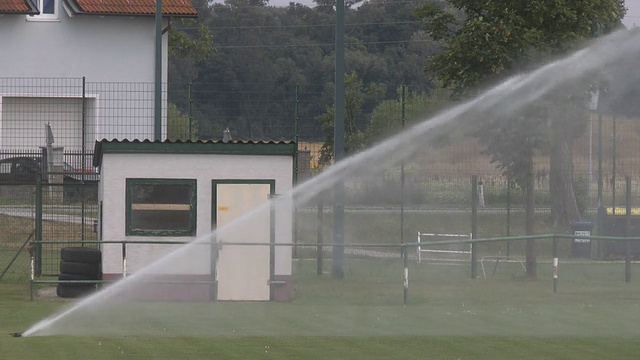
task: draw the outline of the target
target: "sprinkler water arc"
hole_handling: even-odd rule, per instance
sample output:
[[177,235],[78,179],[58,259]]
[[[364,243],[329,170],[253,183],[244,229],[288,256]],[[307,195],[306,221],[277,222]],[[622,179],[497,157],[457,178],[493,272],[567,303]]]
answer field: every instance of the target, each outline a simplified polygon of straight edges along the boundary
[[[338,163],[331,168],[294,188],[291,192],[272,201],[307,201],[347,176],[362,175],[370,175],[372,170],[383,170],[388,166],[396,164],[416,151],[418,146],[425,146],[424,135],[437,127],[448,124],[458,124],[457,120],[462,121],[477,117],[488,118],[512,113],[536,100],[566,82],[578,78],[587,73],[610,65],[623,57],[632,57],[640,53],[638,34],[625,31],[601,38],[590,48],[584,49],[565,58],[544,66],[532,73],[515,76],[475,98],[443,112],[406,130],[374,147],[357,154]],[[90,307],[94,308],[107,304],[109,300],[117,301],[121,294],[121,290],[143,279],[145,274],[153,274],[157,270],[168,266],[185,254],[191,246],[204,245],[213,237],[223,234],[226,229],[222,228],[211,234],[206,235],[156,261],[148,267],[114,284],[60,312],[41,321],[23,333],[14,333],[20,336],[63,334],[83,334],[82,330],[66,328],[58,325],[79,310]],[[247,213],[228,226],[240,226],[252,217]],[[263,211],[270,206],[266,205],[255,211]]]

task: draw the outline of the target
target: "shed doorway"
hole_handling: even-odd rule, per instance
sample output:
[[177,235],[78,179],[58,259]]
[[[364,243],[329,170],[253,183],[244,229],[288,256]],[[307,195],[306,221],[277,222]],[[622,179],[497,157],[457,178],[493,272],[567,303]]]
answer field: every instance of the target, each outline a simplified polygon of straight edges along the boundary
[[275,180],[214,180],[212,192],[213,215],[212,224],[214,228],[225,229],[224,233],[218,234],[218,241],[226,244],[219,249],[216,267],[217,277],[217,300],[226,301],[243,300],[266,301],[270,300],[270,282],[272,270],[272,250],[270,246],[248,245],[229,245],[229,243],[250,243],[271,244],[271,212],[266,209],[251,217],[250,224],[243,224],[239,226],[225,227],[237,219],[261,206],[266,205],[275,189]]

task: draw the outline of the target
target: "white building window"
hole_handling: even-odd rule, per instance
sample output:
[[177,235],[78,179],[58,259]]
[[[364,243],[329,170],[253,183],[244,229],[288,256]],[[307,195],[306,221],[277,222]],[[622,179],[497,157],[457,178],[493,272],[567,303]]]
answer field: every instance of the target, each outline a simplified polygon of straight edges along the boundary
[[31,15],[27,16],[27,20],[32,21],[58,21],[59,4],[59,0],[38,0],[38,9],[40,10],[40,14],[31,16]]
[[126,235],[149,236],[195,236],[196,232],[196,179],[135,179],[126,179]]

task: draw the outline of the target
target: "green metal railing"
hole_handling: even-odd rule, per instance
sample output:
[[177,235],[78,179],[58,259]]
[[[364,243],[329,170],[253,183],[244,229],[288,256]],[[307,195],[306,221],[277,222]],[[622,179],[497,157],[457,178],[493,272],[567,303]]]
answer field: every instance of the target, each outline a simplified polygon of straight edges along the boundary
[[[398,259],[402,258],[403,264],[403,303],[408,305],[409,297],[409,256],[403,256],[399,254],[411,254],[419,246],[424,248],[448,245],[466,245],[471,244],[471,252],[477,252],[477,245],[496,242],[513,242],[531,240],[531,239],[552,241],[551,263],[553,268],[552,275],[552,284],[553,294],[558,292],[559,265],[558,242],[562,240],[569,240],[574,241],[577,237],[588,240],[609,241],[620,241],[625,243],[626,249],[624,258],[625,268],[625,282],[629,283],[631,279],[631,268],[632,258],[630,249],[633,242],[640,241],[640,237],[622,237],[555,234],[543,234],[539,235],[502,237],[478,239],[452,240],[415,243],[393,244],[339,244],[345,248],[388,248],[397,249],[388,254],[395,254]],[[126,263],[127,257],[126,249],[127,245],[139,244],[152,245],[185,245],[193,242],[183,241],[125,241],[51,241],[41,242],[45,244],[62,244],[66,245],[81,244],[118,244],[122,245],[123,277],[127,275]],[[37,279],[35,265],[35,255],[37,246],[29,246],[31,258],[31,267],[30,284],[31,300],[33,300],[33,289],[35,284],[80,283],[111,283],[118,280],[43,280]],[[315,247],[319,254],[325,248],[331,248],[336,245],[331,243],[309,244],[236,242],[230,243],[216,242],[216,248],[219,249],[226,245],[241,246],[268,246],[273,248],[277,246],[288,247]],[[476,279],[480,277],[477,273],[477,266],[472,263],[478,261],[477,255],[470,257],[471,278]],[[490,260],[496,260],[496,267],[500,259],[510,260],[506,257],[497,257],[489,256]],[[316,261],[322,262],[323,258],[319,256]],[[201,243],[210,247],[212,243]],[[196,283],[212,283],[206,281]],[[317,268],[322,268],[321,262]],[[401,251],[396,250],[400,247]]]
[[123,266],[122,267],[122,274],[123,278],[127,276],[127,244],[166,245],[184,245],[190,243],[187,241],[111,241],[103,241],[96,240],[92,241],[35,241],[29,246],[30,260],[30,299],[33,300],[34,289],[34,285],[39,284],[57,284],[61,283],[78,284],[92,284],[111,283],[117,280],[40,280],[36,278],[42,274],[38,272],[41,267],[37,258],[42,256],[41,251],[43,245],[63,245],[65,246],[80,245],[119,244],[122,246],[121,250]]

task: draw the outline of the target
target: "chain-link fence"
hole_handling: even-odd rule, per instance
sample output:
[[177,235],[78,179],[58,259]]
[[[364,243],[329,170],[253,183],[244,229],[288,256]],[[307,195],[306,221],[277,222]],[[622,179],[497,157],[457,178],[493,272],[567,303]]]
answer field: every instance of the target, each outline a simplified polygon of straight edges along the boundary
[[[419,151],[388,168],[375,170],[365,178],[345,179],[345,240],[351,244],[399,244],[416,242],[418,232],[438,234],[469,234],[476,225],[478,238],[524,235],[525,231],[524,193],[519,185],[504,176],[485,151],[485,145],[468,129],[451,127],[446,134],[425,145],[429,150]],[[38,169],[43,173],[47,162],[47,145],[63,152],[63,179],[67,174],[91,175],[94,142],[101,139],[153,139],[156,126],[153,84],[91,82],[84,79],[4,79],[0,80],[1,123],[0,148],[0,175],[18,170],[19,166],[5,160],[23,157],[39,160]],[[297,181],[302,182],[323,171],[322,154],[328,133],[318,118],[330,109],[332,94],[320,85],[270,88],[262,84],[204,84],[165,84],[162,89],[161,136],[169,140],[200,139],[222,139],[224,130],[228,128],[235,139],[294,139],[298,141]],[[573,173],[564,175],[572,179],[582,221],[597,222],[597,207],[636,206],[640,171],[639,148],[640,124],[632,119],[593,112],[587,120],[587,125],[573,144]],[[455,104],[447,91],[398,86],[397,98],[385,99],[369,96],[351,116],[353,127],[346,130],[346,138],[353,143],[353,151],[369,148]],[[15,255],[36,233],[36,187],[34,181],[2,180],[0,188],[3,227],[0,271],[23,273],[25,260]],[[42,238],[48,237],[46,227],[55,222],[70,233],[51,235],[50,239],[68,238],[72,240],[95,239],[92,225],[98,209],[92,198],[93,185],[84,184],[84,197],[69,197],[67,185],[61,185],[61,199],[42,201]],[[296,240],[299,244],[333,241],[333,196],[326,195],[297,207]],[[534,158],[535,196],[535,233],[552,232],[553,218],[551,202],[549,153],[540,152]],[[482,256],[523,257],[523,244],[496,243],[482,246]],[[475,175],[478,180],[477,215],[473,216],[471,178]],[[318,255],[312,247],[297,249],[300,257]],[[399,257],[399,249],[382,248],[373,250]],[[55,260],[45,260],[41,271],[54,274],[55,265],[44,265]],[[632,183],[629,197],[626,188],[626,178]],[[47,124],[51,131],[52,139],[47,138]]]

